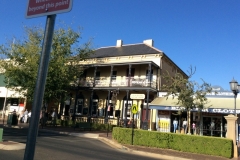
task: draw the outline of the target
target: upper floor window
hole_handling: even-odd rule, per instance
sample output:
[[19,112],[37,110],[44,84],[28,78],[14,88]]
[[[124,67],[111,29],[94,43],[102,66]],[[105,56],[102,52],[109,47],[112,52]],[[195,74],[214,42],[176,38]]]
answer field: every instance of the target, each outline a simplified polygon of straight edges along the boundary
[[146,79],[151,80],[149,79],[153,79],[153,70],[152,68],[150,75],[149,74],[149,70],[146,70]]
[[[134,77],[135,72],[135,68],[131,68],[131,77]],[[126,71],[126,77],[130,76],[129,75],[129,67]]]
[[117,71],[113,71],[112,74],[112,78],[111,76],[112,80],[116,80],[117,75]]
[[100,80],[100,71],[97,71],[96,74],[95,80]]

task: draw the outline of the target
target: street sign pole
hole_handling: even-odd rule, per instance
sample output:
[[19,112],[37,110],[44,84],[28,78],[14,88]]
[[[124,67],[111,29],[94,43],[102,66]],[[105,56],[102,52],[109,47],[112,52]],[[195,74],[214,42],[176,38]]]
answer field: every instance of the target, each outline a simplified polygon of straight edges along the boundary
[[134,129],[134,117],[136,113],[137,115],[138,111],[138,106],[135,104],[133,104],[131,108],[131,111],[133,115],[132,124],[131,122],[132,128],[132,132],[131,143],[133,146]]
[[52,40],[54,31],[54,27],[56,16],[56,14],[52,15],[48,15],[47,17],[45,30],[41,56],[40,63],[38,70],[38,75],[35,88],[34,95],[34,99],[32,109],[32,113],[31,117],[33,117],[30,122],[28,132],[27,140],[24,157],[24,160],[33,160],[34,158],[36,139],[37,135],[39,126],[39,120],[41,108],[43,103],[43,99],[47,74],[49,62],[51,46],[52,44]]
[[133,146],[133,142],[134,132],[134,116],[135,114],[133,112],[133,116],[132,127],[132,138],[131,143]]

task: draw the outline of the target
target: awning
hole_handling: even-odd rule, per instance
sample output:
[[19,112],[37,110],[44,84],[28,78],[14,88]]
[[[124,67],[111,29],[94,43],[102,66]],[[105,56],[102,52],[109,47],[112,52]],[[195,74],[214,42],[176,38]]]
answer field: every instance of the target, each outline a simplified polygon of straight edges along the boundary
[[177,101],[178,102],[176,98],[174,99],[171,97],[168,98],[168,99],[165,97],[159,97],[155,98],[149,105],[149,108],[152,109],[158,109],[160,107],[171,107],[176,106],[174,107],[179,107],[181,106],[177,105]]
[[[234,114],[235,107],[234,104],[234,98],[232,97],[206,97],[208,98],[208,102],[205,107],[207,109],[203,110],[206,112],[217,113],[230,113]],[[157,97],[149,104],[149,108],[151,109],[166,110],[180,110],[181,106],[179,105],[177,105],[177,97],[174,98],[174,99],[171,97],[170,96],[167,100],[166,97]],[[236,112],[239,113],[240,113],[240,98],[237,98],[236,101]],[[193,111],[197,111],[197,109],[193,109]]]

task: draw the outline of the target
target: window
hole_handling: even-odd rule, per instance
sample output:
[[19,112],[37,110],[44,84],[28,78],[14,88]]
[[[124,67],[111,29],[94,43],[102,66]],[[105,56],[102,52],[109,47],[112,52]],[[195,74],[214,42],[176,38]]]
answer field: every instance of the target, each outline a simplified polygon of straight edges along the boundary
[[91,110],[91,115],[96,116],[97,114],[98,103],[98,99],[93,99],[92,106],[90,112]]
[[88,108],[83,108],[83,115],[88,115]]
[[76,114],[82,115],[83,103],[84,105],[83,100],[84,99],[78,99],[77,103]]
[[108,116],[111,118],[113,118],[113,107],[112,103],[109,103],[107,110],[108,112]]
[[[131,68],[131,77],[134,77],[135,69],[136,68]],[[129,73],[129,67],[126,71],[126,77],[128,77]]]
[[149,70],[146,70],[146,79],[150,81],[151,80],[153,79],[153,70],[151,70],[150,77],[149,76],[149,72],[148,74]]
[[96,79],[94,80],[100,80],[100,71],[97,71],[96,74],[96,78],[95,76]]
[[127,119],[130,119],[131,110],[132,102],[131,100],[128,100],[128,105],[126,100],[125,99],[123,103],[124,104],[123,107],[123,116],[122,116],[124,120],[125,118],[125,109],[127,109]]
[[11,98],[11,106],[18,106],[19,102],[19,99],[15,98]]
[[112,74],[112,78],[111,76],[112,80],[116,80],[117,75],[117,71],[113,71]]

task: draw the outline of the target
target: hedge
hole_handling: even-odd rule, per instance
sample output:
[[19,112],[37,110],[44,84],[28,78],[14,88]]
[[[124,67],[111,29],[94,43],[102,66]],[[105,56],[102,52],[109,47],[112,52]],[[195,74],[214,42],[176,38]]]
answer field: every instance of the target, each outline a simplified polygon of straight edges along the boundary
[[[113,127],[117,126],[116,125],[106,124],[95,123],[91,123],[91,128],[92,130],[105,131],[112,131]],[[72,120],[65,120],[57,119],[56,124],[60,126],[69,127],[74,127],[80,125],[82,124],[80,123],[89,123],[87,122],[77,122],[74,124]]]
[[133,136],[132,135],[132,129],[126,128],[114,127],[113,129],[112,136],[118,143],[125,144],[131,144],[140,146],[153,147],[167,149],[171,149],[179,151],[195,153],[208,155],[219,156],[228,158],[232,158],[233,156],[233,141],[230,139],[217,137],[213,137],[193,135],[179,134],[173,133],[169,133],[153,131],[142,130],[138,129],[134,129]]

